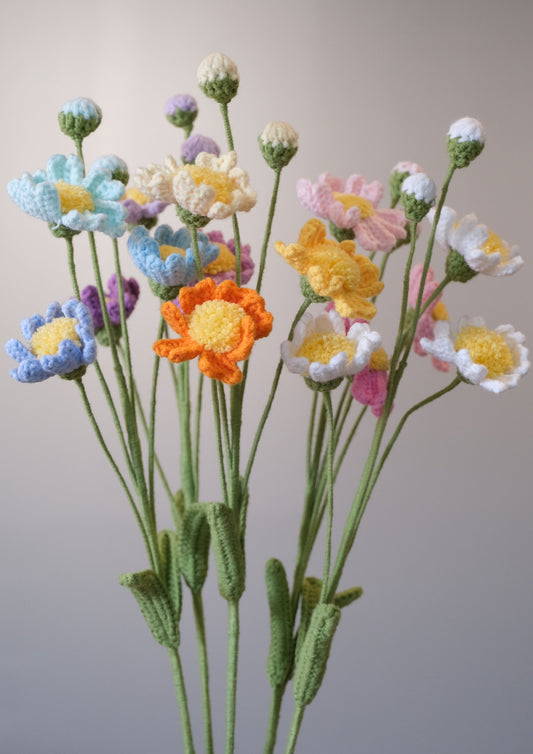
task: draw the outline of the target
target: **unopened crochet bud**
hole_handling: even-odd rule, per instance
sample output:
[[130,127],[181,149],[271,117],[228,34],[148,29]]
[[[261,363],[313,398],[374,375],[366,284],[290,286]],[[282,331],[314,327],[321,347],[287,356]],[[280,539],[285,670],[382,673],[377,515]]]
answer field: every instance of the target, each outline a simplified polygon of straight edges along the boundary
[[320,687],[325,673],[333,638],[340,619],[341,611],[336,605],[320,603],[314,608],[310,624],[296,667],[294,682],[294,698],[298,707],[303,707],[311,703],[315,697]]
[[165,114],[168,121],[175,126],[184,129],[186,136],[189,136],[198,113],[197,102],[193,96],[186,94],[178,94],[170,98],[165,104]]
[[424,218],[435,203],[436,195],[436,188],[433,180],[423,173],[417,173],[407,177],[403,182],[401,188],[401,201],[403,205],[406,217],[413,222],[419,222]]
[[453,165],[457,168],[467,167],[483,150],[485,142],[485,132],[481,123],[476,119],[469,117],[464,117],[454,122],[450,127],[447,136],[447,149]]
[[191,164],[195,162],[196,158],[201,152],[205,152],[216,155],[218,158],[220,155],[220,149],[214,140],[200,134],[195,134],[186,139],[181,148],[181,155],[182,159],[185,164]]
[[417,163],[406,161],[401,161],[395,165],[391,172],[389,183],[391,198],[391,206],[394,208],[400,199],[401,187],[404,180],[411,175],[423,172],[421,167]]
[[80,142],[87,136],[98,128],[102,119],[102,113],[100,107],[92,100],[88,98],[78,98],[69,101],[62,107],[58,115],[58,120],[62,132],[69,136],[76,142]]
[[265,127],[263,131],[258,138],[260,148],[265,160],[270,167],[275,170],[283,168],[289,163],[296,153],[298,148],[298,134],[290,125],[284,122],[270,122]]
[[197,71],[197,77],[198,83],[204,94],[221,104],[227,104],[234,98],[237,92],[239,84],[239,77],[238,70],[234,62],[223,53],[214,53],[207,56],[200,64]]

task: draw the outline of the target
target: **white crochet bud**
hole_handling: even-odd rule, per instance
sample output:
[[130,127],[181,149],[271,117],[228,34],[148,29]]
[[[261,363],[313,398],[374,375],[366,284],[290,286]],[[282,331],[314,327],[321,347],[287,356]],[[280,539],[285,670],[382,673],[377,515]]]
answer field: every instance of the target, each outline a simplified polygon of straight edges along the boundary
[[420,222],[426,215],[434,204],[436,197],[436,186],[432,179],[423,173],[416,173],[407,177],[403,182],[401,188],[401,199],[405,212],[407,218],[415,222]]
[[447,136],[447,147],[450,158],[455,167],[460,168],[468,166],[472,160],[476,158],[482,151],[485,143],[485,132],[483,126],[477,119],[470,117],[465,117],[456,121],[450,126]]
[[237,92],[239,83],[239,76],[237,66],[229,57],[222,53],[214,53],[207,56],[200,64],[197,71],[197,77],[198,83],[203,92],[209,97],[215,99],[217,102],[226,104],[233,99]]
[[274,169],[280,169],[286,166],[295,154],[298,148],[298,134],[290,125],[284,122],[270,122],[265,127],[259,138],[259,143],[261,151],[265,160],[270,167]]

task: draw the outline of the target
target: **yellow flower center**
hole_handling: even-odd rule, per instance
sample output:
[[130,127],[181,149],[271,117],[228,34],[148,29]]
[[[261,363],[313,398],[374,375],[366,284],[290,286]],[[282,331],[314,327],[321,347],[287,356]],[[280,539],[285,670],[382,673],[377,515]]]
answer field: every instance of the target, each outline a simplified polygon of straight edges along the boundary
[[345,211],[357,205],[361,213],[361,219],[365,219],[374,215],[375,211],[371,202],[365,198],[352,194],[333,192],[334,199],[342,204]]
[[347,353],[349,361],[355,356],[355,344],[348,338],[342,335],[335,333],[317,333],[306,338],[300,347],[296,355],[307,359],[311,362],[316,362],[324,364],[328,364],[331,358],[342,352]]
[[189,165],[185,167],[195,182],[197,186],[204,184],[212,187],[216,192],[216,196],[215,201],[227,204],[231,202],[233,191],[233,183],[226,173],[214,171],[207,168],[194,165]]
[[39,358],[45,355],[54,355],[58,353],[59,345],[63,340],[67,339],[73,341],[77,346],[81,347],[81,342],[75,328],[79,320],[71,318],[58,317],[51,322],[41,326],[35,332],[32,337],[30,343],[33,354]]
[[432,312],[432,317],[435,321],[444,320],[449,320],[449,316],[445,306],[441,300],[435,306]]
[[218,273],[231,271],[236,269],[236,258],[225,244],[220,243],[218,244],[220,251],[216,259],[204,267],[204,272],[210,275],[214,275]]
[[209,300],[201,304],[197,305],[191,314],[187,317],[189,332],[192,339],[209,350],[219,353],[225,353],[234,349],[239,343],[241,339],[241,321],[245,315],[245,311],[237,304],[221,300]]
[[162,260],[166,260],[170,254],[178,254],[185,258],[186,251],[181,248],[163,244],[159,246],[160,256]]
[[388,357],[386,352],[383,347],[381,347],[372,354],[370,359],[369,366],[370,371],[384,371],[388,370],[390,365]]
[[126,190],[122,199],[130,199],[134,201],[139,205],[145,205],[150,201],[149,197],[144,194],[138,189],[134,187],[131,187]]
[[60,201],[60,206],[62,214],[66,214],[72,210],[77,210],[81,212],[94,210],[94,204],[92,194],[86,189],[79,185],[73,185],[66,183],[60,179],[55,185]]
[[507,246],[503,240],[496,234],[489,230],[489,237],[487,241],[481,247],[485,254],[490,255],[496,253],[500,253],[502,256],[502,261],[506,260],[508,256],[509,250]]
[[489,330],[485,327],[478,327],[471,325],[463,328],[456,338],[454,345],[456,352],[466,347],[474,363],[484,365],[488,370],[488,378],[496,378],[512,370],[514,364],[511,350],[504,337],[500,334]]

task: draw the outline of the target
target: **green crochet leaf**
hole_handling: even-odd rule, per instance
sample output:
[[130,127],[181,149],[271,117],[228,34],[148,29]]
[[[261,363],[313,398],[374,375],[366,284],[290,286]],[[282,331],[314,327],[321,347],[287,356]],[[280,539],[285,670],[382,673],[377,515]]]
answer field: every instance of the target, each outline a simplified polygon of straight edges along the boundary
[[178,648],[179,642],[179,630],[177,624],[177,616],[166,588],[156,573],[150,570],[136,573],[122,574],[119,578],[119,583],[130,590],[137,601],[144,617],[154,637],[158,643],[170,649]]
[[234,602],[239,600],[245,588],[245,565],[243,551],[240,543],[239,532],[232,509],[228,505],[221,503],[204,504],[210,529],[217,571],[219,591],[224,599]]
[[331,604],[319,603],[314,609],[309,627],[297,662],[294,679],[294,697],[297,706],[303,707],[311,703],[320,688],[326,669],[333,638],[341,616],[340,608]]
[[270,683],[273,688],[284,683],[290,674],[293,660],[293,645],[290,596],[288,582],[283,564],[274,557],[267,561],[265,569],[265,577],[270,614],[270,649],[267,664],[267,673]]
[[164,581],[177,616],[178,623],[181,615],[182,603],[182,588],[179,558],[178,538],[175,532],[170,530],[163,530],[158,533],[158,543],[162,562]]
[[174,524],[176,531],[179,531],[185,514],[185,506],[184,493],[180,488],[175,494],[171,504],[171,512]]
[[362,596],[363,592],[362,587],[356,586],[358,587],[353,587],[338,593],[334,597],[333,601],[336,606],[340,608],[343,608],[349,605]]
[[297,637],[296,648],[296,662],[298,662],[301,651],[311,619],[312,614],[319,600],[322,584],[322,580],[314,577],[306,577],[302,583],[300,606],[300,620]]
[[194,594],[198,594],[201,590],[207,576],[208,568],[210,536],[210,529],[204,506],[198,503],[193,503],[187,510],[183,517],[179,532],[179,555],[180,569],[187,584]]

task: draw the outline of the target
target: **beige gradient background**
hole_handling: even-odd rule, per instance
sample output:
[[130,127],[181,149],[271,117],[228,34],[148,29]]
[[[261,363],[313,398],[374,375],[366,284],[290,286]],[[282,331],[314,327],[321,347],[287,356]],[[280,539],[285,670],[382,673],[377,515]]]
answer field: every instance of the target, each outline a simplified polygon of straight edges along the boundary
[[[483,314],[492,327],[509,321],[532,337],[531,188],[533,10],[527,0],[404,0],[305,2],[149,2],[23,3],[6,0],[0,13],[2,132],[1,183],[44,166],[50,154],[73,151],[55,121],[62,103],[76,96],[90,96],[103,107],[103,126],[86,141],[87,162],[113,151],[133,168],[178,152],[182,136],[164,120],[164,101],[177,92],[190,92],[199,99],[198,131],[225,142],[217,107],[198,91],[194,72],[205,54],[221,49],[237,62],[241,75],[240,94],[230,108],[238,155],[260,197],[256,210],[241,219],[242,239],[259,249],[273,180],[258,151],[256,138],[268,120],[287,120],[300,132],[300,152],[283,176],[273,240],[293,241],[309,215],[296,203],[295,180],[328,171],[343,176],[356,172],[385,181],[397,160],[416,160],[440,185],[446,169],[445,134],[451,122],[467,114],[480,118],[487,130],[487,146],[479,160],[455,176],[448,202],[462,214],[472,212],[520,249],[527,265],[512,279],[479,278],[450,290],[445,300],[454,322],[463,314]],[[411,420],[388,463],[365,518],[342,584],[364,586],[365,596],[343,614],[323,688],[305,717],[298,752],[377,754],[526,754],[532,751],[533,668],[532,657],[532,375],[516,389],[498,397],[465,385]],[[6,754],[164,754],[183,750],[166,652],[153,642],[130,595],[117,584],[118,573],[143,569],[147,564],[130,511],[94,440],[74,387],[59,379],[26,386],[9,379],[10,359],[4,355],[2,386],[2,501],[0,535],[2,627],[0,634],[0,752]],[[264,668],[268,651],[268,621],[262,575],[266,558],[277,555],[292,572],[301,503],[305,421],[310,395],[296,376],[284,374],[253,477],[249,527],[247,591],[243,600],[237,751],[242,754],[261,752],[270,694]],[[24,215],[2,191],[0,195],[2,226],[2,341],[19,336],[19,320],[71,295],[64,248],[39,221]],[[282,340],[300,300],[297,275],[271,250],[263,293],[276,318],[273,336],[256,347],[252,363],[245,444],[262,409]],[[218,595],[212,568],[206,598],[217,741],[224,739],[225,605]],[[155,302],[144,282],[142,298],[132,320],[136,373],[143,388],[148,389],[157,316]],[[424,359],[413,358],[394,416],[448,381]],[[391,259],[376,325],[390,348],[405,251]],[[176,479],[178,453],[174,408],[165,378],[160,399],[158,451]],[[199,753],[202,745],[194,632],[186,599],[182,646]],[[370,420],[347,464],[336,494],[336,524],[348,512],[372,424]],[[216,464],[206,408],[203,500],[216,498]],[[93,281],[86,246],[77,244],[78,275],[83,285]],[[91,374],[85,379],[107,435],[111,429]],[[100,252],[105,279],[112,273],[112,245],[102,237]],[[284,748],[293,701],[289,693],[280,731],[280,752]],[[124,246],[124,272],[137,274]],[[440,277],[444,258],[436,251],[435,270]],[[163,496],[160,522],[170,523]]]

